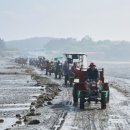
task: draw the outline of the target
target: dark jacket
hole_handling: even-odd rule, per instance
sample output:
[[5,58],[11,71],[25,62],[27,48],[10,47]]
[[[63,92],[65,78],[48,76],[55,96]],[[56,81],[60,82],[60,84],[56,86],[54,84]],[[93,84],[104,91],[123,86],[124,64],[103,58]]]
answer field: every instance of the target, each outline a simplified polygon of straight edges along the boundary
[[68,75],[69,73],[69,68],[68,64],[64,64],[63,68],[64,74],[64,75]]
[[98,70],[96,68],[93,70],[90,68],[88,68],[87,71],[87,80],[98,80],[99,78]]

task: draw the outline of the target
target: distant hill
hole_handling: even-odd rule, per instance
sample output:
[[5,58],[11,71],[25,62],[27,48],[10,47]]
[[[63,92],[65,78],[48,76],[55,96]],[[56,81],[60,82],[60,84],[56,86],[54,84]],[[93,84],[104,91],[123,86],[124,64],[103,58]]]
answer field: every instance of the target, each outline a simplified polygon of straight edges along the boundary
[[26,50],[31,51],[29,50],[43,49],[46,54],[54,57],[60,55],[64,53],[85,53],[88,55],[89,59],[100,60],[129,60],[130,62],[130,42],[124,41],[117,41],[103,40],[95,41],[91,38],[88,35],[80,40],[77,40],[73,38],[58,38],[44,37],[28,38],[30,39],[20,40],[10,41],[6,42],[6,46],[9,48],[15,48],[21,50]]
[[85,37],[79,41],[78,41],[75,39],[70,38],[64,39],[57,39],[49,41],[45,46],[45,49],[51,51],[57,51],[62,53],[69,52],[75,52],[77,53],[82,52],[88,54],[88,56],[90,59],[107,60],[129,60],[130,62],[130,56],[129,58],[130,52],[130,42],[124,41],[112,41],[108,40],[98,41],[93,41],[89,36]]
[[0,57],[2,57],[6,54],[5,53],[6,48],[4,40],[0,39]]
[[5,44],[4,40],[0,39],[0,50],[6,49],[5,48]]
[[53,51],[69,52],[76,51],[77,50],[79,46],[77,40],[72,38],[65,38],[67,39],[63,38],[59,38],[61,39],[55,39],[48,42],[44,47],[46,50]]
[[55,38],[47,37],[33,37],[35,38],[31,38],[22,40],[18,40],[8,41],[7,40],[6,45],[8,48],[12,48],[22,50],[26,50],[24,49],[29,50],[38,48],[42,48],[51,40]]

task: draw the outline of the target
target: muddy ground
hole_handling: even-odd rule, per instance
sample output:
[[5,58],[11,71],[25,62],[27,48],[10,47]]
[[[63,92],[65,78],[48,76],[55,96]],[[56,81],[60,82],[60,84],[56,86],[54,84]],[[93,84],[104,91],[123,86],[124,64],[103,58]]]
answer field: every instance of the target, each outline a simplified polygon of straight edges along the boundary
[[[1,64],[0,71],[1,72],[0,77],[0,118],[4,120],[4,122],[0,124],[0,129],[3,130],[9,128],[12,130],[59,130],[57,129],[66,130],[130,130],[130,90],[129,83],[124,80],[114,78],[109,76],[110,84],[110,102],[107,106],[107,110],[101,110],[100,103],[96,104],[92,103],[91,105],[85,104],[85,111],[80,111],[79,106],[74,108],[72,98],[72,88],[66,88],[62,85],[64,80],[55,80],[53,75],[50,77],[45,77],[44,73],[37,69],[32,67],[33,71],[33,75],[37,75],[39,78],[35,77],[31,78],[32,72],[28,72],[25,70],[31,70],[26,67],[22,67],[19,65],[13,63],[8,60],[4,60]],[[36,105],[39,95],[43,95],[47,92],[45,88],[49,84],[51,88],[53,86],[58,87],[60,90],[54,95],[53,99],[47,100],[46,101],[44,96],[44,102],[42,102],[42,106],[36,107]],[[24,120],[27,114],[30,114],[30,106],[35,109],[35,114],[27,117],[26,122]],[[29,121],[37,121],[37,124],[29,124]],[[21,118],[15,117],[20,114]],[[35,103],[31,106],[32,101]],[[21,123],[18,123],[19,120],[21,120]],[[50,89],[49,92],[50,94]]]

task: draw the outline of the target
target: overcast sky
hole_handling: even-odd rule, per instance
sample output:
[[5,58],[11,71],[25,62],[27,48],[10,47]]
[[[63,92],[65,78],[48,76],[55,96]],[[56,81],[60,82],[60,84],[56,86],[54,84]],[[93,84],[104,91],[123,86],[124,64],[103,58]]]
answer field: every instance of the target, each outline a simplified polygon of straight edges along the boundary
[[40,36],[64,37],[72,37],[80,39],[86,35],[90,35],[94,40],[102,40],[106,39],[115,40],[130,40],[130,0],[0,0],[0,36],[6,40],[24,39],[26,38]]

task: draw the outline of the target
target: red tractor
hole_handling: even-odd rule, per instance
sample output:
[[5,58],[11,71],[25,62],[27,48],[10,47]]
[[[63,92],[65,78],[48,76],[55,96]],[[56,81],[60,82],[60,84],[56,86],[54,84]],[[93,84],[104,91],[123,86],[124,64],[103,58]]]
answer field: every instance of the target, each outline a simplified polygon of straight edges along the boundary
[[106,105],[109,101],[109,86],[108,82],[104,80],[104,69],[102,68],[103,69],[98,69],[99,75],[99,81],[97,82],[90,80],[91,81],[86,81],[87,70],[82,68],[80,70],[78,69],[76,70],[79,77],[75,79],[74,80],[74,84],[75,82],[73,89],[73,99],[74,105],[77,105],[78,103],[78,99],[80,99],[80,109],[84,109],[85,107],[85,102],[91,103],[92,101],[96,103],[99,102],[101,102],[101,109],[106,109]]

